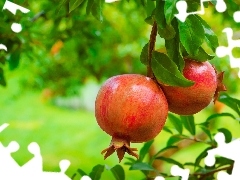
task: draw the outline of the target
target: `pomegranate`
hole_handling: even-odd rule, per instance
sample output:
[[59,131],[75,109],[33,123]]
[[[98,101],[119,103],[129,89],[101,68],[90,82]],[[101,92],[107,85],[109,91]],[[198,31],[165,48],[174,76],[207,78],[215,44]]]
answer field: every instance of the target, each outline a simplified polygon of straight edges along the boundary
[[105,159],[116,151],[120,162],[123,159],[125,152],[138,158],[137,150],[136,148],[130,148],[130,142],[144,142],[155,138],[161,131],[166,121],[168,112],[168,106],[167,101],[162,91],[155,81],[148,77],[136,74],[127,74],[123,75],[120,75],[109,78],[102,86],[99,91],[95,103],[95,114],[97,122],[104,131],[112,137],[111,143],[109,147],[101,152],[105,154],[104,159]]
[[184,77],[195,82],[195,84],[189,87],[177,87],[173,86],[161,85],[163,91],[167,99],[169,107],[169,111],[181,115],[191,115],[196,113],[200,111],[210,104],[211,101],[214,97],[214,102],[218,97],[218,92],[226,89],[222,82],[223,72],[218,75],[214,67],[208,62],[199,62],[189,59],[185,59],[185,66],[183,72]]

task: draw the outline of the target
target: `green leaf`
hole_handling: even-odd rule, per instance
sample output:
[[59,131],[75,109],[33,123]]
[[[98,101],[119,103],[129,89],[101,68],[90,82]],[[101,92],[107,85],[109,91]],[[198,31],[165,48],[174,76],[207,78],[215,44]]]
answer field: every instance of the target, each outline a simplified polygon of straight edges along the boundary
[[102,174],[104,170],[104,165],[99,165],[101,164],[94,166],[90,174],[89,175],[92,180],[99,180],[100,179]]
[[215,52],[217,47],[219,46],[218,40],[217,36],[211,28],[207,23],[207,22],[200,17],[198,16],[196,16],[202,24],[203,28],[204,28],[205,40],[210,48],[214,51],[212,52]]
[[178,132],[181,134],[182,134],[183,127],[182,124],[181,120],[172,114],[170,113],[169,112],[168,117],[170,121]]
[[167,150],[172,149],[178,149],[178,146],[168,146],[158,151],[152,158],[151,162],[153,162],[154,159],[160,154]]
[[147,65],[148,65],[148,50],[149,44],[147,43],[143,48],[140,56],[140,60],[142,64]]
[[225,166],[226,168],[226,165],[233,165],[234,163],[235,162],[231,159],[230,159],[223,157],[216,157],[216,161],[215,164],[218,165],[218,168],[221,167]]
[[124,158],[130,161],[130,163],[135,163],[136,161],[136,159],[130,157],[126,157]]
[[194,56],[198,54],[199,48],[202,44],[205,37],[204,30],[202,25],[198,18],[194,15],[190,15],[186,20],[184,23],[180,21],[178,21],[179,27],[180,40],[182,44],[185,48],[189,55]]
[[82,176],[87,175],[87,173],[85,173],[82,169],[78,169],[77,172]]
[[240,100],[233,98],[226,94],[222,94],[219,98],[218,100],[226,105],[235,111],[236,111],[239,116],[240,116]]
[[175,37],[176,33],[172,25],[170,24],[171,25],[167,25],[163,28],[158,28],[158,33],[160,36],[161,37],[168,40],[169,39],[173,39]]
[[125,174],[124,170],[121,165],[115,165],[114,167],[110,169],[114,176],[116,180],[125,180]]
[[140,162],[138,162],[134,164],[130,167],[129,171],[130,170],[135,170],[150,171],[155,171],[155,169],[150,165],[146,163]]
[[154,21],[155,20],[153,16],[151,16],[147,17],[144,21],[148,24],[151,25],[153,25]]
[[141,163],[146,155],[147,154],[148,154],[150,148],[154,141],[155,140],[150,140],[152,141],[149,141],[145,143],[144,144],[144,145],[141,149],[139,154],[140,158],[139,156],[139,160]]
[[3,70],[0,66],[0,83],[2,86],[6,86],[6,83]]
[[91,11],[93,16],[98,20],[102,22],[103,20],[102,12],[103,6],[104,1],[102,0],[95,0],[92,6]]
[[157,24],[159,28],[164,29],[166,26],[166,22],[164,14],[164,7],[165,1],[159,0],[157,0],[156,3],[156,10],[155,17]]
[[210,121],[216,118],[221,117],[226,117],[224,116],[230,117],[235,120],[236,120],[236,117],[230,113],[216,113],[218,114],[213,114],[208,117],[204,123],[204,124],[208,124],[209,122]]
[[213,141],[212,136],[210,130],[205,127],[206,126],[201,126],[201,128],[206,135],[208,136],[211,141]]
[[164,125],[163,130],[171,134],[173,134],[173,133],[166,125],[165,127]]
[[167,146],[171,146],[176,143],[182,140],[182,138],[178,135],[174,135],[176,136],[172,136],[168,139],[167,144]]
[[184,168],[182,164],[175,160],[171,158],[167,158],[162,156],[160,157],[155,158],[161,160],[168,162],[168,163],[177,165],[182,168]]
[[216,56],[212,55],[211,55],[205,52],[205,50],[201,47],[199,47],[199,50],[197,54],[193,56],[189,55],[185,56],[188,58],[193,59],[200,62],[204,62],[212,59]]
[[69,1],[70,0],[62,0],[59,4],[56,9],[56,13],[60,13],[59,12],[63,5]]
[[212,147],[208,147],[200,153],[196,159],[194,165],[196,166],[200,166],[200,163],[202,159],[206,157],[208,153],[207,154],[208,150],[212,149]]
[[12,53],[11,53],[9,57],[7,58],[9,65],[9,69],[12,70],[16,69],[18,67],[20,60],[20,51],[16,51]]
[[175,30],[175,32],[177,32],[174,38],[170,39],[165,39],[165,45],[167,53],[170,59],[174,61],[178,67],[178,68],[181,73],[183,69],[185,64],[184,60],[181,53],[180,46],[180,42],[178,26],[178,22],[175,18],[172,22],[172,24]]
[[188,7],[187,11],[189,12],[193,12],[198,10],[199,9],[199,5],[200,5],[198,0],[188,0],[187,3]]
[[94,2],[94,0],[88,0],[86,8],[86,14],[89,15],[92,9]]
[[192,135],[195,135],[196,133],[195,123],[194,120],[194,116],[190,115],[192,116],[181,116],[181,119],[184,126]]
[[166,17],[166,22],[168,25],[172,23],[171,22],[174,17],[174,15],[178,13],[178,10],[176,8],[176,4],[178,0],[174,0],[170,1],[165,1],[164,9],[165,19]]
[[149,0],[146,1],[146,6],[144,6],[147,16],[153,15],[152,14],[155,8],[155,1]]
[[177,65],[166,55],[162,53],[155,51],[154,50],[152,57],[151,65],[155,76],[161,83],[166,84],[172,86],[180,86],[185,87],[190,86],[194,84],[195,83],[185,78],[178,69]]
[[80,7],[80,4],[85,0],[70,0],[69,5],[69,12],[71,12],[77,8],[79,5]]
[[220,128],[219,130],[218,128],[218,131],[223,133],[224,134],[226,143],[228,143],[232,141],[232,135],[230,131],[228,129],[224,128]]

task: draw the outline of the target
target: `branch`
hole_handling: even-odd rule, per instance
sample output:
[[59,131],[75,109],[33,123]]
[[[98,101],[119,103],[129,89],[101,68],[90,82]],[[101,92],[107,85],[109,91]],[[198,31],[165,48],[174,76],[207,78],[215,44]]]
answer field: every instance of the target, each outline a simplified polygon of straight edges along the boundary
[[155,45],[157,33],[157,24],[155,20],[152,27],[152,30],[150,36],[148,51],[148,61],[147,72],[147,76],[153,78],[154,76],[151,66],[152,54],[153,50],[155,49]]
[[233,167],[233,163],[232,165],[225,167],[217,169],[214,170],[207,173],[193,173],[192,176],[199,176],[201,177],[197,179],[202,180],[206,179],[206,177],[210,176],[218,172],[232,169]]
[[[179,148],[169,149],[160,154],[159,156],[162,156],[167,158],[172,156],[173,155],[177,152],[184,148],[188,147],[196,142],[204,142],[206,141],[203,141],[207,139],[207,135],[203,132],[196,135],[194,139],[184,139],[177,143],[176,145]],[[153,167],[161,172],[162,171],[163,163],[164,163],[163,161],[155,160],[154,160],[152,165]],[[149,154],[150,160],[157,152],[154,146],[152,145],[150,149]]]

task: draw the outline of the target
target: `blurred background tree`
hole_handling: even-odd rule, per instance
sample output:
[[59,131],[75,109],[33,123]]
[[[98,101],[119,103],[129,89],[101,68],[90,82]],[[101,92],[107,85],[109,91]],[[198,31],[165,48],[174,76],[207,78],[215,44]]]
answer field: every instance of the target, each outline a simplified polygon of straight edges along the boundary
[[[29,74],[21,77],[22,86],[40,89],[49,88],[53,90],[56,94],[65,95],[70,95],[76,93],[76,89],[86,81],[90,76],[99,82],[106,78],[117,74],[130,73],[136,73],[145,74],[144,66],[139,63],[139,56],[141,49],[148,40],[150,26],[143,21],[151,12],[151,6],[142,6],[152,1],[132,1],[128,2],[122,1],[111,3],[104,3],[101,18],[94,14],[94,9],[86,14],[88,3],[90,1],[84,1],[73,10],[68,3],[58,3],[55,1],[43,1],[33,2],[21,0],[18,1],[12,1],[26,7],[31,10],[28,14],[24,14],[18,11],[15,16],[6,10],[1,12],[1,35],[2,43],[8,47],[8,53],[1,51],[0,58],[2,64],[8,63],[8,69],[13,70],[20,64],[20,68],[30,69]],[[207,13],[203,16],[220,38],[220,43],[227,44],[225,34],[221,32],[223,28],[230,25],[235,31],[239,25],[233,21],[233,14],[238,8],[238,3],[229,3],[227,11],[222,14],[217,13],[214,8],[208,8]],[[236,92],[236,86],[231,86],[231,79],[237,79],[237,69],[231,70],[227,57],[220,59],[216,57],[212,63],[220,70],[226,71],[226,82],[229,86],[230,91]],[[21,33],[17,34],[10,30],[10,24],[14,22],[19,22],[23,25],[23,29]],[[6,66],[1,66],[1,84],[5,85],[8,78],[4,78],[3,67],[6,72]],[[160,37],[158,48],[164,48],[164,42]],[[235,50],[234,55],[239,56],[239,51]],[[236,30],[236,36],[239,34]]]

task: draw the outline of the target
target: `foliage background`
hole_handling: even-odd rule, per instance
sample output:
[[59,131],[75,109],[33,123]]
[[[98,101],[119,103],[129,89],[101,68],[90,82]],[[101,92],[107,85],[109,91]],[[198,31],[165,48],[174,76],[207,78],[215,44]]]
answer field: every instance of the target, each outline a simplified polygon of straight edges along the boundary
[[[117,160],[115,156],[104,161],[100,154],[101,150],[108,146],[110,139],[96,124],[93,111],[95,97],[100,84],[106,79],[114,75],[126,73],[133,73],[146,74],[146,67],[140,63],[139,59],[142,48],[148,42],[151,28],[144,20],[152,13],[152,1],[122,1],[109,4],[105,2],[101,15],[94,13],[85,14],[88,6],[88,1],[84,1],[81,5],[69,13],[69,3],[62,1],[62,4],[55,0],[51,1],[43,0],[38,1],[16,0],[14,2],[31,10],[27,15],[18,11],[16,16],[7,11],[1,11],[0,34],[1,43],[5,44],[8,48],[8,52],[0,51],[0,82],[4,87],[0,87],[1,96],[0,101],[1,112],[0,117],[0,122],[7,122],[11,125],[2,133],[1,140],[5,146],[12,140],[17,140],[21,146],[21,150],[13,155],[20,164],[24,164],[32,156],[27,153],[27,145],[33,141],[38,142],[41,148],[44,162],[44,169],[58,171],[58,162],[64,158],[69,159],[72,164],[67,173],[70,177],[79,167],[89,173],[95,164],[106,164],[110,167],[116,166]],[[232,13],[239,9],[239,1],[228,2],[228,12],[221,14],[217,13],[213,7],[208,7],[204,16],[200,16],[211,26],[217,36],[221,45],[227,45],[226,35],[221,31],[228,26],[234,29],[235,35],[239,39],[239,25],[232,20]],[[237,76],[238,69],[231,69],[228,57],[222,58],[215,57],[211,62],[220,71],[225,71],[225,77],[224,82],[228,89],[228,94],[239,99],[240,92],[239,86],[240,80]],[[223,127],[231,131],[232,137],[240,137],[239,128],[239,123],[228,117],[217,117],[214,121],[212,133]],[[172,156],[182,163],[193,160],[206,146],[196,143]],[[226,106],[210,106],[195,116],[195,123],[204,122],[212,113],[227,112],[238,116],[232,109]],[[170,135],[163,130],[154,142],[156,148],[161,149],[165,146]],[[143,174],[138,171],[129,171],[129,166],[123,164],[127,179],[144,178]],[[14,22],[20,22],[23,26],[22,32],[18,34],[11,32],[10,25]],[[158,36],[156,47],[159,51],[165,51],[164,39]],[[170,165],[165,163],[163,171],[169,173]],[[114,177],[108,170],[102,177]],[[234,55],[240,58],[239,49],[234,49]],[[168,119],[166,127],[175,128]],[[142,144],[131,145],[141,148]],[[3,7],[4,2],[0,2],[0,7]],[[188,152],[188,158],[185,157]]]

